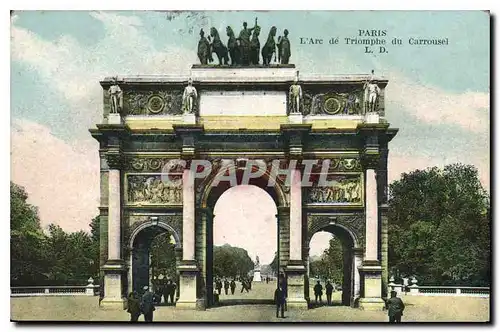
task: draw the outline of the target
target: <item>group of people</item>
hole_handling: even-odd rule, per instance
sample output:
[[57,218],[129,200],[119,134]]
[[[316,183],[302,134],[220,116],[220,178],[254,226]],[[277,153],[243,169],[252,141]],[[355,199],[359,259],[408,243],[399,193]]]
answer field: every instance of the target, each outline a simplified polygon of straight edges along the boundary
[[242,287],[240,293],[243,293],[245,290],[247,293],[251,290],[252,284],[252,278],[247,278],[243,277],[237,278],[232,278],[231,282],[226,278],[222,279],[216,277],[214,281],[214,293],[215,301],[217,302],[218,297],[221,295],[223,287],[225,295],[229,295],[229,289],[232,295],[234,295],[236,288],[236,279],[240,281]]
[[167,279],[166,283],[153,283],[154,291],[154,300],[155,304],[162,304],[162,296],[165,304],[175,304],[176,293],[177,289],[177,284],[172,279]]
[[226,295],[230,294],[229,293],[229,288],[231,291],[231,295],[235,295],[234,294],[236,287],[236,283],[234,278],[233,278],[230,283],[227,278],[226,279],[225,277],[223,282],[220,278],[216,278],[214,282],[214,288],[220,296],[221,292],[223,287]]
[[[391,297],[386,300],[385,306],[388,312],[389,322],[394,323],[401,322],[401,318],[404,312],[405,306],[401,298],[397,297],[397,291],[391,291]],[[318,304],[318,298],[320,304],[322,303],[323,287],[319,279],[314,287],[315,303]],[[327,299],[327,305],[332,305],[332,294],[335,290],[335,288],[328,279],[325,288]],[[276,299],[276,293],[275,295],[275,301]]]
[[150,291],[148,286],[144,286],[143,289],[144,292],[141,297],[137,291],[135,291],[130,293],[127,300],[127,312],[129,312],[131,317],[131,322],[137,322],[142,313],[146,322],[153,322],[153,313],[155,310],[154,298],[154,294]]
[[[320,282],[319,279],[314,287],[315,303],[318,304],[318,297],[319,299],[319,303],[322,304],[323,287]],[[335,290],[335,288],[331,283],[329,280],[326,283],[325,288],[327,299],[327,304],[328,306],[332,305],[332,294]]]

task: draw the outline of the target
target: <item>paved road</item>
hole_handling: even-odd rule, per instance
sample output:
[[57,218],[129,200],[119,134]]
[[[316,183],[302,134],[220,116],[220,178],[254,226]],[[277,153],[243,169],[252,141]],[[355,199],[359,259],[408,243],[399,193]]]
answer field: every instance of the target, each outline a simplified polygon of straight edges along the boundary
[[[308,310],[290,310],[285,313],[286,319],[276,319],[275,314],[275,307],[271,304],[246,304],[244,305],[225,305],[203,311],[180,310],[173,307],[158,307],[155,313],[155,321],[209,321],[234,322],[387,322],[386,311],[370,312],[337,305],[329,307],[323,306]],[[11,298],[11,320],[48,320],[81,321],[128,321],[129,317],[126,311],[114,310],[104,310],[99,307],[97,297],[76,296],[78,297],[49,297]],[[459,297],[446,297],[408,296],[403,298],[407,306],[403,320],[409,322],[458,322],[462,321],[483,322],[489,320],[489,299],[485,298]],[[241,294],[239,288],[238,293],[233,296],[221,296],[223,304],[230,300],[244,300],[245,303],[272,299],[274,285],[254,284],[251,292]],[[338,304],[342,293],[336,292],[335,296]],[[145,319],[141,315],[140,322]]]

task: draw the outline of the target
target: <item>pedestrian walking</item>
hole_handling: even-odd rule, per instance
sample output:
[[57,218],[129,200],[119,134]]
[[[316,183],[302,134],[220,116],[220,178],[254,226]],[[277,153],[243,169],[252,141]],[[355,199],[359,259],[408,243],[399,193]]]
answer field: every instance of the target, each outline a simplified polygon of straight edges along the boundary
[[131,322],[137,322],[141,314],[141,310],[140,305],[141,300],[137,292],[135,291],[130,293],[127,299],[127,312],[129,312],[131,317]]
[[403,312],[405,308],[405,306],[401,298],[397,297],[397,292],[395,291],[391,291],[391,298],[389,298],[386,302],[386,306],[388,310],[389,322],[392,323],[400,323],[401,321],[401,317],[403,316]]
[[322,303],[322,299],[323,289],[322,285],[321,285],[319,280],[318,280],[316,285],[314,286],[315,302],[318,303],[318,297],[319,299],[320,304]]
[[234,295],[235,290],[236,286],[235,280],[233,279],[230,284],[231,294],[232,295]]
[[249,290],[249,287],[248,289],[247,281],[244,279],[241,280],[242,288],[240,293],[244,293],[243,292],[245,289],[248,294]]
[[279,316],[279,312],[281,312],[281,318],[285,318],[284,316],[284,312],[286,300],[286,295],[284,290],[281,285],[275,290],[274,300],[276,304],[276,315],[277,319]]
[[154,294],[150,291],[148,286],[144,286],[144,294],[142,295],[141,306],[141,310],[144,315],[146,323],[147,322],[152,322],[153,320],[153,313],[155,309],[155,307],[153,301]]
[[332,284],[331,284],[329,280],[328,280],[325,287],[327,299],[327,303],[329,307],[332,303],[331,299],[332,299],[333,288],[334,288]]
[[218,294],[219,295],[221,294],[222,284],[221,280],[219,279],[217,279],[216,282],[216,286]]
[[175,303],[175,299],[176,295],[177,287],[176,283],[173,280],[171,285],[170,292],[170,301],[173,305]]
[[225,295],[228,295],[228,291],[230,286],[229,282],[226,277],[224,280],[224,285]]

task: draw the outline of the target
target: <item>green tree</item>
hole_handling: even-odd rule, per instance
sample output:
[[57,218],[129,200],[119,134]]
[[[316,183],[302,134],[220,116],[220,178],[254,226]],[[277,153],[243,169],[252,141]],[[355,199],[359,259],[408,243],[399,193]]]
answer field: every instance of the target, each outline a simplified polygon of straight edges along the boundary
[[228,277],[245,276],[254,268],[254,264],[252,260],[245,249],[234,247],[226,244],[222,246],[215,246],[213,252],[213,267],[214,275],[221,277]]
[[485,285],[490,283],[489,271],[490,261],[490,230],[489,197],[481,185],[476,168],[470,165],[452,164],[440,169],[436,167],[403,174],[400,180],[392,182],[389,188],[389,264],[394,275],[415,275],[422,284],[466,284]]
[[175,278],[176,274],[176,267],[175,246],[172,242],[170,233],[162,233],[154,238],[151,244],[150,250],[151,256],[151,265],[153,269],[153,275],[158,276],[160,273],[171,278]]
[[37,209],[33,206],[27,203],[28,195],[23,187],[17,185],[12,182],[10,184],[10,194],[11,214],[10,218],[11,226],[10,232],[11,260],[11,284],[16,285],[32,285],[41,280],[46,279],[44,274],[48,269],[44,252],[44,243],[45,237],[40,226],[40,222]]
[[335,283],[342,283],[343,273],[343,246],[340,240],[339,241],[336,237],[332,237],[329,242],[329,247],[325,249],[320,258],[310,262],[310,275],[315,277],[316,276],[323,278],[328,279]]

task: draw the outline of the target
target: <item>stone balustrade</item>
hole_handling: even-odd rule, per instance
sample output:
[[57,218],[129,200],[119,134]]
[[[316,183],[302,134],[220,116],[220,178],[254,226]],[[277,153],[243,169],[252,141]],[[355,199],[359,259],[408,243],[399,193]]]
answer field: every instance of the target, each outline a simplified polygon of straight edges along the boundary
[[391,281],[388,285],[388,295],[392,291],[396,291],[399,296],[403,295],[408,296],[457,296],[484,297],[490,297],[490,287],[459,286],[440,286],[418,285],[414,283],[408,287],[409,291],[405,290],[405,285],[401,284],[396,284],[391,278]]
[[84,286],[29,286],[11,287],[11,297],[20,297],[43,296],[93,296],[98,295],[99,291],[99,285],[94,285],[91,277],[88,284]]

